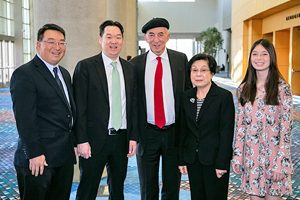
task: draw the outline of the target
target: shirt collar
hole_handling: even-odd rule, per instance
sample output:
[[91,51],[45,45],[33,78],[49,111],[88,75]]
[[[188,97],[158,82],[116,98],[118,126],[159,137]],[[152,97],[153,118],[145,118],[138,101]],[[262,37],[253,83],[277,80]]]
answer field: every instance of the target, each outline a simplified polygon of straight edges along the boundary
[[[148,55],[150,60],[153,61],[151,60],[156,60],[156,59],[158,56],[151,51],[151,50],[150,48]],[[165,48],[164,52],[158,57],[161,57],[163,59],[168,60],[168,58],[167,49]]]
[[37,52],[37,55],[43,62],[50,71],[53,72],[53,70],[56,66],[58,69],[59,72],[60,70],[58,64],[56,65],[48,64],[50,63],[46,62]]
[[116,63],[120,64],[119,57],[115,60],[113,60],[111,59],[102,52],[103,53],[101,53],[105,68],[106,67],[111,66],[112,68],[111,63],[114,62],[118,62]]

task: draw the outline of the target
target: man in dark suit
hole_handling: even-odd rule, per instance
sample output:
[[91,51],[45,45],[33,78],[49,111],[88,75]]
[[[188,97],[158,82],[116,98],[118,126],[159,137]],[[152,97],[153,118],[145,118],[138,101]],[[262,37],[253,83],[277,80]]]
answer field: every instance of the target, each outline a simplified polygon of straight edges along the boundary
[[136,105],[135,88],[136,86],[133,66],[125,60],[119,57],[123,43],[123,27],[119,22],[108,20],[102,23],[99,28],[100,30],[99,43],[102,49],[101,53],[92,57],[80,61],[77,65],[74,74],[74,80],[75,100],[78,106],[78,122],[75,129],[78,143],[78,153],[80,157],[79,163],[80,169],[80,181],[76,199],[82,200],[85,199],[90,200],[96,198],[98,188],[103,170],[106,165],[108,173],[108,182],[110,195],[109,199],[124,199],[123,189],[124,181],[126,177],[128,157],[135,154],[137,136],[136,119]]
[[138,102],[138,120],[140,137],[139,140],[137,158],[140,182],[141,190],[141,200],[150,199],[157,200],[159,196],[159,167],[160,157],[162,157],[162,190],[161,195],[162,199],[168,199],[175,200],[179,198],[179,193],[180,175],[177,166],[177,153],[175,147],[175,135],[176,123],[178,118],[180,97],[182,93],[189,85],[186,79],[187,62],[187,58],[185,54],[172,50],[166,48],[166,44],[170,37],[168,20],[162,18],[154,18],[143,26],[142,31],[145,35],[145,39],[150,47],[149,51],[130,60],[135,66],[137,76],[138,96],[140,99]]
[[13,103],[13,107],[17,128],[19,135],[18,146],[15,154],[14,163],[16,170],[21,200],[32,200],[36,199],[41,200],[47,199],[54,200],[69,200],[73,176],[73,166],[76,161],[75,157],[72,127],[75,120],[75,106],[72,94],[71,78],[67,70],[57,64],[63,57],[66,49],[65,32],[62,28],[54,24],[46,24],[38,31],[36,48],[37,54],[32,60],[16,69],[12,75],[10,89]]

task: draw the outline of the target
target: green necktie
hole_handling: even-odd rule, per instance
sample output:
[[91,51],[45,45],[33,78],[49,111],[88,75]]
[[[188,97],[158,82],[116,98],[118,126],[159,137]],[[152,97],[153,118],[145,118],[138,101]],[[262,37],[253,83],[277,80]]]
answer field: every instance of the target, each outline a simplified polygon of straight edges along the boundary
[[111,65],[113,66],[112,73],[112,105],[111,109],[112,121],[112,128],[114,128],[116,130],[120,129],[121,125],[122,114],[121,97],[121,91],[120,78],[119,73],[117,69],[117,62],[112,62]]

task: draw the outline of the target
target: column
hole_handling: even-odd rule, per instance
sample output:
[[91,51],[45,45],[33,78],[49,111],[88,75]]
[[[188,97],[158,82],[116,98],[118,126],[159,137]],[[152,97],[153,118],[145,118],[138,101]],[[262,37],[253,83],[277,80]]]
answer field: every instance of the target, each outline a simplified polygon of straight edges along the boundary
[[36,33],[40,27],[47,23],[55,23],[63,27],[66,32],[66,39],[68,43],[66,55],[61,62],[61,65],[66,67],[72,75],[77,62],[82,59],[96,54],[100,52],[100,48],[98,43],[99,31],[99,26],[104,20],[109,19],[120,21],[124,27],[125,31],[125,44],[121,54],[122,57],[126,59],[126,55],[136,55],[137,44],[136,29],[136,22],[137,18],[136,13],[136,6],[137,4],[135,0],[129,0],[125,1],[121,0],[105,0],[101,1],[97,0],[82,1],[78,0],[73,0],[55,1],[55,3],[50,3],[46,0],[33,0],[33,23],[34,43],[36,40]]

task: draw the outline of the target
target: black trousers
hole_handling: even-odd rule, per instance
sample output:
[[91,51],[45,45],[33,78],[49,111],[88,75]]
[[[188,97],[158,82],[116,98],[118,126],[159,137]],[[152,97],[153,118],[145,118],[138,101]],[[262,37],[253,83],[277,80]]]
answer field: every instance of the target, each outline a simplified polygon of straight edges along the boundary
[[229,177],[229,171],[220,178],[217,178],[215,170],[215,167],[212,165],[204,165],[200,163],[198,157],[197,157],[195,162],[196,163],[187,165],[189,181],[190,185],[191,195],[191,199],[194,200],[227,200],[228,189]]
[[[139,173],[141,196],[142,200],[159,200],[159,172],[160,158],[162,158],[162,182],[161,199],[166,200],[179,200],[180,174],[177,164],[177,154],[174,144],[173,140],[174,136],[174,127],[167,130],[162,130],[152,129],[150,126],[147,130],[147,145],[145,149],[143,149],[143,154],[141,155],[137,154],[137,161]],[[140,146],[137,148],[141,148]]]
[[43,175],[35,176],[31,175],[31,171],[28,168],[16,166],[15,167],[17,174],[17,178],[20,195],[20,200],[69,200],[72,184],[74,168],[74,164],[69,164],[64,166],[58,167],[45,167]]
[[101,153],[93,154],[93,149],[91,149],[93,155],[89,159],[79,158],[80,178],[80,182],[78,188],[76,198],[78,200],[91,200],[96,199],[97,195],[98,189],[104,168],[106,165],[108,174],[109,198],[111,200],[124,200],[124,182],[126,177],[127,171],[127,166],[128,160],[127,156],[128,150],[128,143],[126,131],[123,132],[117,135],[111,135],[106,138],[105,144]]

